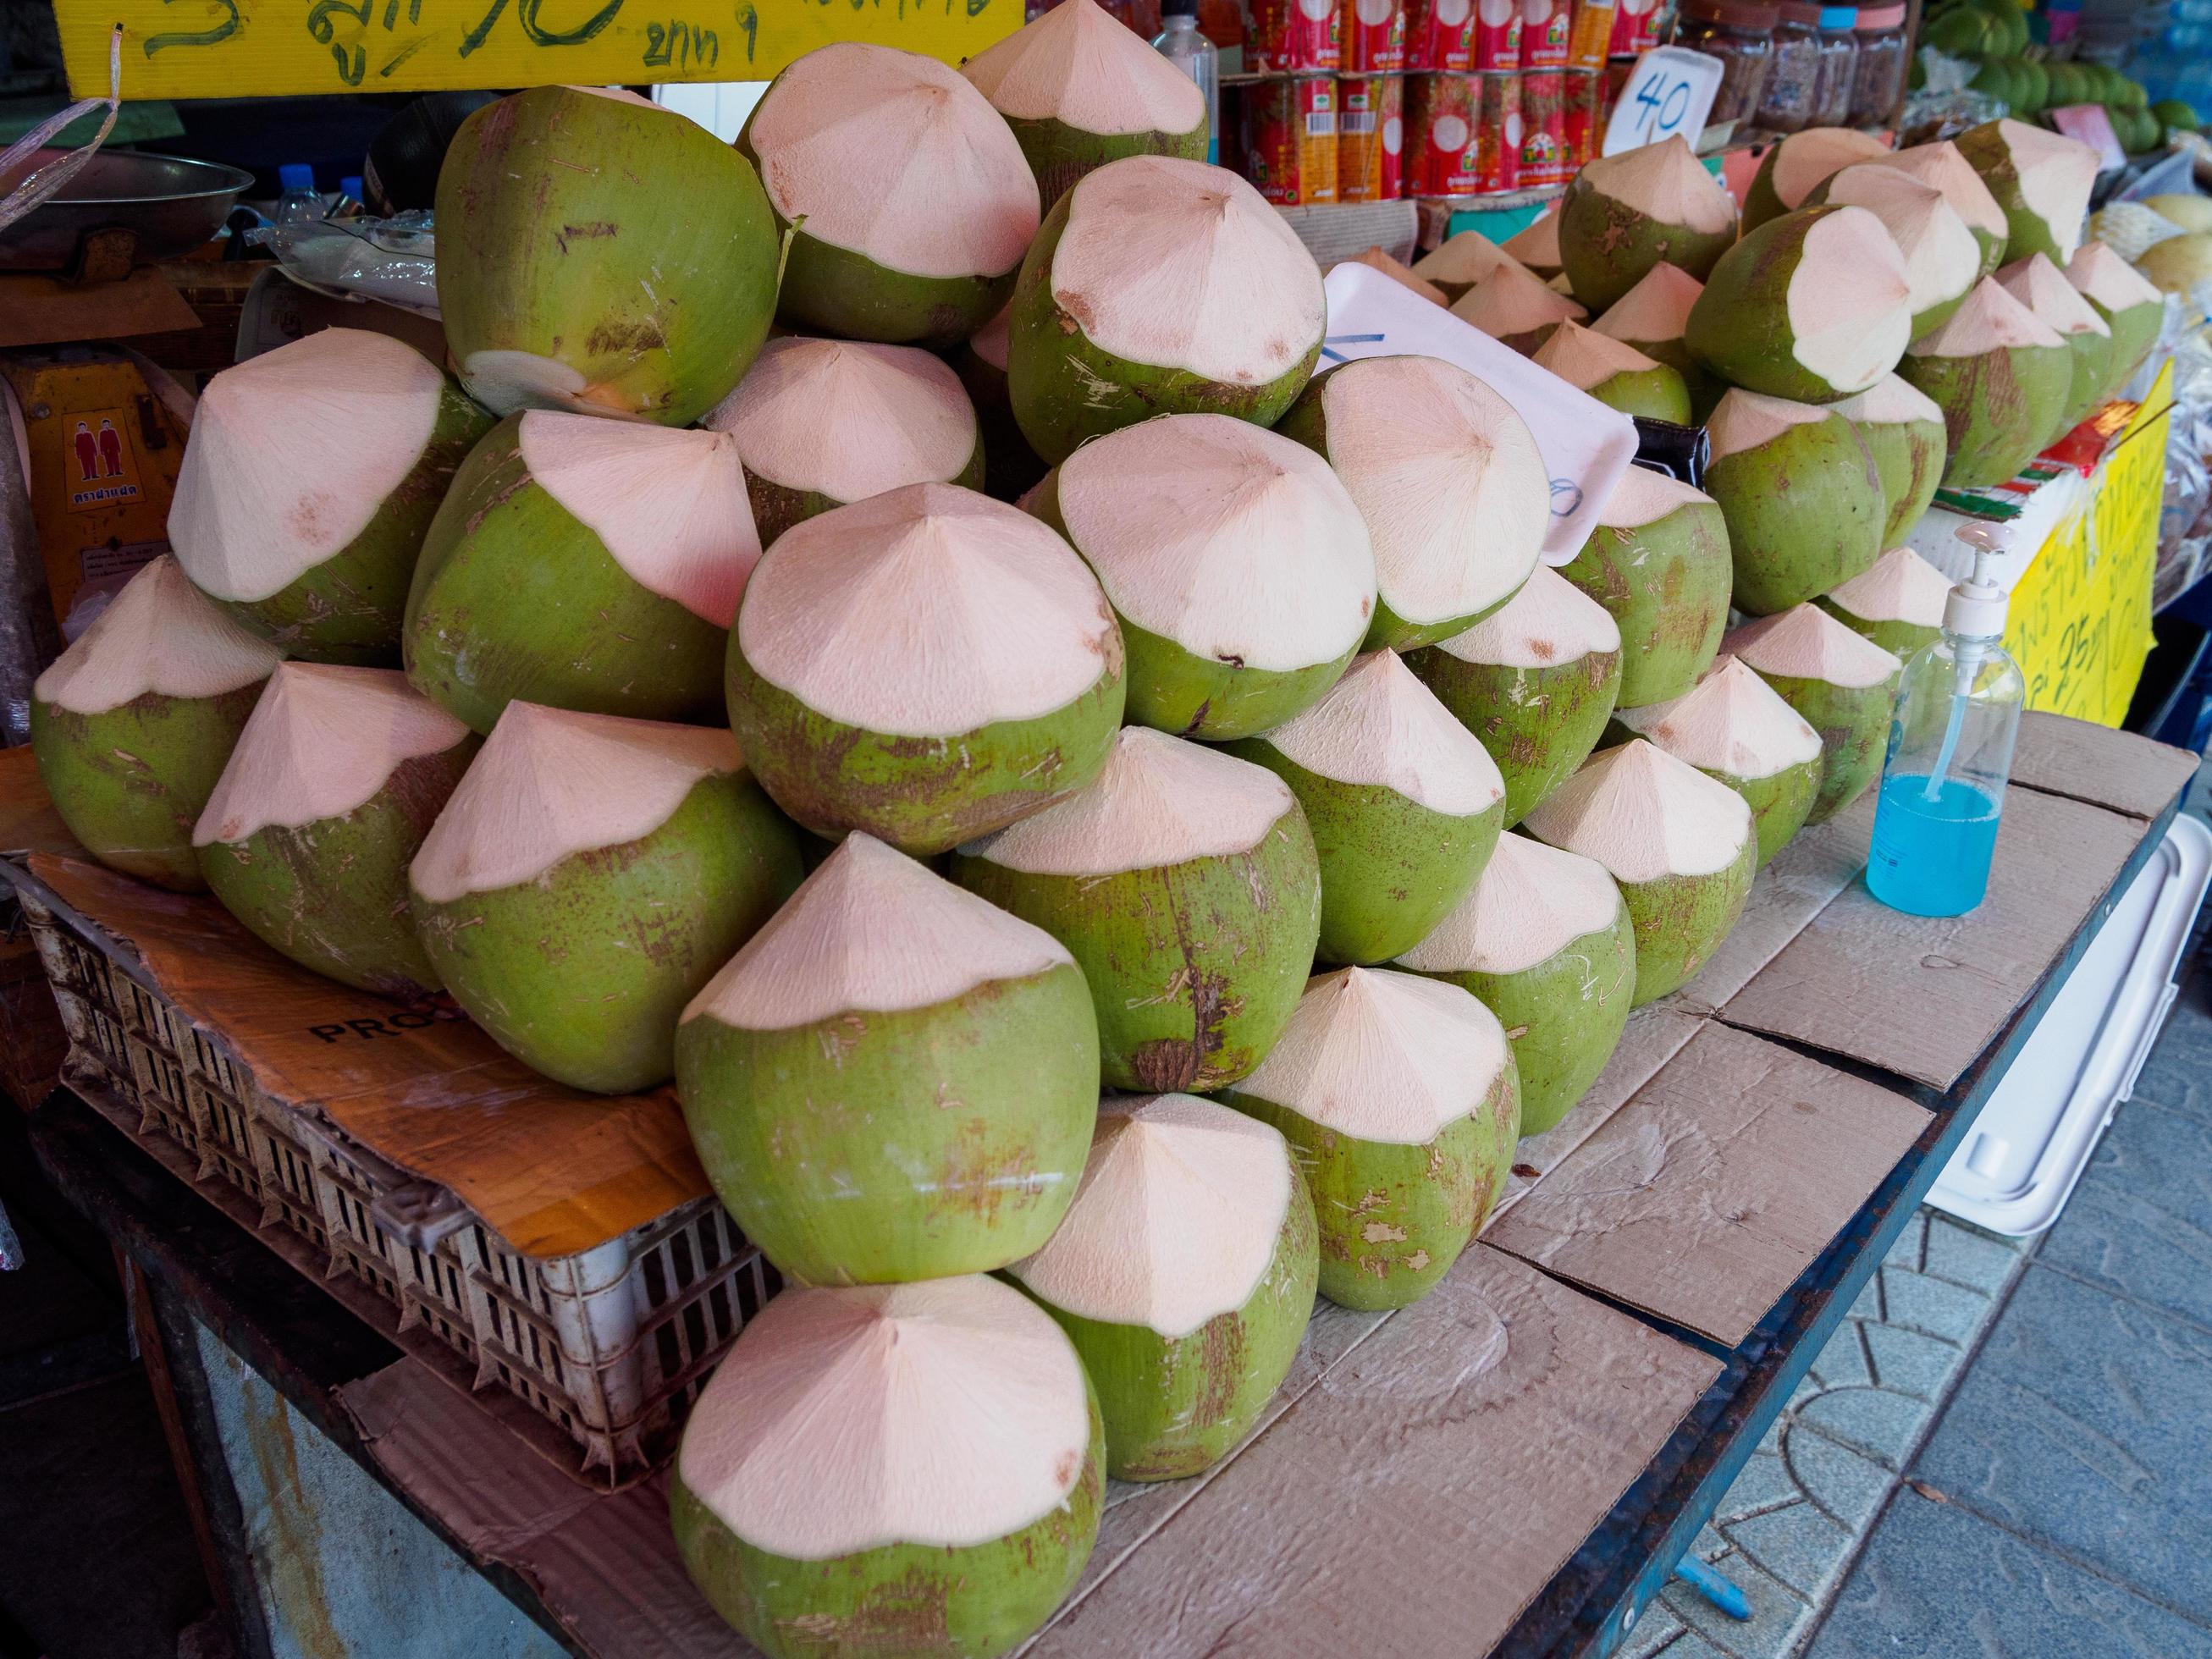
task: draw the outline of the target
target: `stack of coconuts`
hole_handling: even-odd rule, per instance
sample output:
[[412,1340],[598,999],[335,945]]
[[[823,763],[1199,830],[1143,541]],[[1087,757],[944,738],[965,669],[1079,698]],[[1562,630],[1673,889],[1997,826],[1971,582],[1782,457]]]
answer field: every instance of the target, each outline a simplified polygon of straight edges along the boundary
[[777,77],[734,148],[629,94],[546,87],[498,100],[463,125],[441,177],[439,284],[453,372],[379,334],[325,331],[216,376],[200,403],[171,521],[172,543],[37,684],[35,744],[58,807],[103,862],[178,890],[206,887],[269,945],[323,975],[390,997],[447,994],[512,1054],[562,1084],[614,1094],[675,1081],[704,1167],[739,1224],[793,1285],[745,1331],[694,1409],[671,1484],[683,1557],[718,1610],[767,1652],[1000,1653],[1048,1618],[1083,1569],[1105,1480],[1194,1474],[1252,1430],[1291,1367],[1314,1302],[1402,1307],[1437,1282],[1491,1212],[1519,1136],[1557,1123],[1605,1066],[1630,1010],[1686,981],[1732,927],[1759,861],[1861,791],[1878,762],[1898,656],[1931,634],[1942,579],[1894,543],[1937,483],[2002,477],[2134,367],[2149,337],[2124,265],[2072,246],[2088,177],[2047,135],[2008,123],[1894,157],[1832,132],[1791,138],[1761,173],[1753,229],[1679,142],[1591,165],[1545,237],[1573,299],[1504,251],[1460,238],[1424,264],[1451,308],[1608,401],[1710,424],[1707,490],[1632,471],[1571,564],[1540,563],[1551,487],[1528,428],[1489,386],[1438,359],[1377,357],[1315,374],[1326,318],[1320,270],[1278,215],[1206,153],[1197,92],[1091,0],[1068,0],[958,71],[872,45],[825,46]]

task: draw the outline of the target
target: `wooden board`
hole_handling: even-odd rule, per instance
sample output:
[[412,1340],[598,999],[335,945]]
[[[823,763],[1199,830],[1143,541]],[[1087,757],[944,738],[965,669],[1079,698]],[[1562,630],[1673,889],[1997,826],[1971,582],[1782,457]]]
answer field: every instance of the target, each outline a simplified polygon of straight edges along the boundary
[[2030,711],[2022,715],[2012,779],[2013,783],[2068,797],[2142,819],[2156,817],[2193,776],[2199,763],[2197,755],[2136,735],[2059,715]]

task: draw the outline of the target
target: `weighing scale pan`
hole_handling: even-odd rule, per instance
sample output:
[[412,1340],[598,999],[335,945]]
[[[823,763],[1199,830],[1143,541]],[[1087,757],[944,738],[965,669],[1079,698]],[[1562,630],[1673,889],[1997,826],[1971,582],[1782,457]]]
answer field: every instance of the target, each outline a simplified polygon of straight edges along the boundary
[[[0,270],[52,271],[75,269],[86,244],[106,233],[127,233],[133,243],[131,258],[140,263],[187,254],[218,234],[238,197],[253,183],[252,174],[222,163],[124,151],[101,151],[63,186],[62,191],[0,234]],[[52,149],[38,151],[24,172],[58,158],[68,152]]]

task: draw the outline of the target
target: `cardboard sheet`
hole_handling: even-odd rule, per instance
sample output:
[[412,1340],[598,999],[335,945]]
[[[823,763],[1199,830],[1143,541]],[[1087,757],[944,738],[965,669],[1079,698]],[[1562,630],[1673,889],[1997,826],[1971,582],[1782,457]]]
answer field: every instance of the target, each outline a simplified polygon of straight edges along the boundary
[[544,1257],[587,1249],[709,1192],[671,1089],[641,1097],[601,1097],[562,1087],[510,1058],[447,1000],[410,1009],[305,972],[252,937],[210,897],[169,894],[76,860],[35,854],[27,867],[64,904],[137,954],[153,983],[181,1012],[220,1041],[269,1095],[315,1114],[389,1164],[449,1188],[520,1253]]
[[2157,817],[2192,778],[2199,764],[2197,755],[2135,735],[2059,715],[2030,711],[2022,715],[2012,781],[2148,820]]
[[1640,1092],[1484,1235],[1486,1242],[1567,1279],[1734,1346],[1809,1265],[1931,1121],[1930,1115],[1899,1095],[1718,1023],[1708,1023]]
[[85,853],[54,809],[39,773],[33,751],[27,745],[0,749],[0,857],[16,856],[37,851],[84,858]]
[[15,273],[0,275],[0,349],[15,349],[194,330],[200,326],[199,318],[165,276],[150,266],[141,266],[120,282],[73,285],[50,276]]

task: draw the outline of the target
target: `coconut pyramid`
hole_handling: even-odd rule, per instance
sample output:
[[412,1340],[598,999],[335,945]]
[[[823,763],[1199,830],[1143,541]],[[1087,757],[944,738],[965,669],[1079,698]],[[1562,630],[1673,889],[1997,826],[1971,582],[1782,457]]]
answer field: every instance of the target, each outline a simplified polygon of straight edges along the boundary
[[[1419,1297],[1484,1223],[1518,1133],[1558,1122],[1603,1069],[1630,1009],[1690,979],[1735,923],[1758,862],[1865,787],[1898,658],[1929,585],[1894,548],[1935,483],[2030,453],[2148,347],[2099,244],[2075,251],[2090,172],[2015,123],[1900,155],[1803,133],[1762,177],[1752,225],[1679,140],[1589,167],[1540,235],[1431,256],[1455,314],[1596,392],[1712,420],[1714,461],[1700,488],[1634,472],[1563,571],[1537,559],[1549,483],[1522,417],[1465,369],[1409,357],[1317,370],[1326,309],[1313,258],[1245,180],[1206,164],[1203,113],[1182,82],[1090,0],[1068,0],[959,70],[876,45],[825,46],[782,71],[733,147],[628,94],[538,87],[477,112],[456,135],[438,191],[447,363],[357,331],[316,334],[214,378],[186,459],[164,559],[37,682],[36,758],[64,817],[103,862],[173,888],[202,885],[301,965],[395,996],[446,990],[503,1046],[567,1086],[615,1094],[670,1081],[720,1196],[793,1285],[746,1328],[691,1414],[671,1484],[681,1556],[714,1607],[771,1656],[812,1650],[885,1587],[928,1597],[969,1655],[1006,1652],[1051,1617],[1091,1549],[1105,1479],[1188,1476],[1227,1454],[1280,1385],[1320,1293],[1358,1308]],[[641,236],[569,237],[665,195],[685,209]],[[1392,1243],[1337,1235],[1352,1189],[1383,1194]],[[1996,226],[2037,262],[2002,286]],[[855,193],[862,157],[895,176]]]

